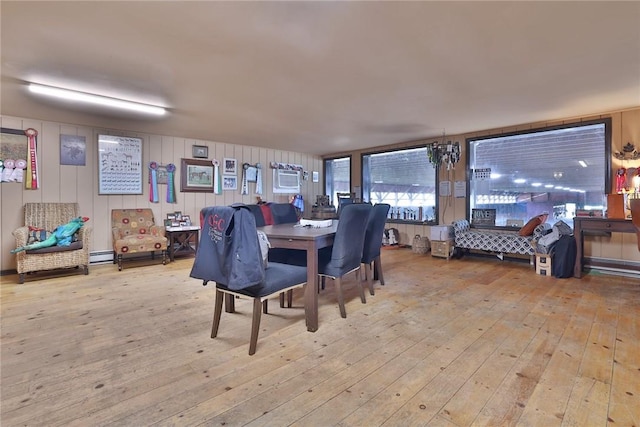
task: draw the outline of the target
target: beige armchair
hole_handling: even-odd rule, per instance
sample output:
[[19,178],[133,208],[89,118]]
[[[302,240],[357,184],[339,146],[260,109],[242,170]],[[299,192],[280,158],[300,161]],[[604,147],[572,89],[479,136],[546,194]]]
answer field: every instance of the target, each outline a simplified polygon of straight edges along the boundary
[[166,264],[166,255],[168,245],[164,227],[156,225],[152,210],[148,208],[141,209],[124,209],[112,210],[111,214],[112,224],[112,234],[114,254],[114,265],[117,261],[119,271],[122,271],[122,265],[123,255],[127,254],[142,253],[150,252],[153,259],[156,251],[161,251],[162,257],[162,265]]
[[[85,225],[77,232],[77,240],[69,246],[55,246],[32,250],[23,251],[16,254],[17,269],[20,284],[24,283],[26,274],[38,271],[68,268],[81,268],[85,275],[89,272],[89,245],[92,228]],[[67,223],[72,219],[80,216],[78,203],[27,203],[24,207],[24,226],[12,231],[16,241],[16,247],[24,246],[30,243],[29,238],[35,228],[52,231],[57,227]]]

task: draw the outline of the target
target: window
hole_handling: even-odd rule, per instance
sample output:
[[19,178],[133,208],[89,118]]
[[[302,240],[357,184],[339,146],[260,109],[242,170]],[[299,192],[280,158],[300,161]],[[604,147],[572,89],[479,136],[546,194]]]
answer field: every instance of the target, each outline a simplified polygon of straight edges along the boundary
[[343,157],[341,158],[325,159],[324,163],[325,189],[325,195],[330,196],[331,201],[336,208],[338,207],[338,200],[337,193],[350,193],[351,183],[350,185],[351,163],[351,157]]
[[363,199],[372,203],[387,203],[391,205],[390,218],[400,220],[437,222],[437,206],[436,187],[437,169],[428,162],[426,146],[399,150],[362,155],[363,191]]
[[610,157],[611,123],[609,119],[535,130],[526,132],[467,140],[467,147],[470,176],[469,209],[496,209],[496,226],[506,226],[508,222],[513,224],[524,223],[537,214],[549,213],[548,222],[562,220],[571,226],[577,210],[603,210],[610,180]]

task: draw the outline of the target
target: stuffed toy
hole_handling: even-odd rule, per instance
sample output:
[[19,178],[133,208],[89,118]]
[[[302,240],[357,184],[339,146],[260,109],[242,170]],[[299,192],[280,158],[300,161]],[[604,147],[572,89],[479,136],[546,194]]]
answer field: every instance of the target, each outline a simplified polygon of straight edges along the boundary
[[58,246],[68,246],[72,243],[73,235],[90,219],[87,217],[76,217],[66,224],[58,226],[46,240],[26,245],[10,251],[12,253],[17,253],[22,251],[43,248],[57,245]]

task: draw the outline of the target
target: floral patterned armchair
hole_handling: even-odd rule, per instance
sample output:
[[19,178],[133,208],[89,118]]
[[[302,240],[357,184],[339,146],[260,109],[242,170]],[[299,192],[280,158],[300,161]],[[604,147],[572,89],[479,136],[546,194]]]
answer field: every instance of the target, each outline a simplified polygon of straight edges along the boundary
[[122,271],[122,265],[123,255],[129,254],[150,252],[153,258],[156,251],[161,251],[162,255],[162,263],[166,265],[167,240],[164,227],[156,225],[152,210],[147,208],[142,209],[122,209],[112,210],[111,214],[112,222],[112,233],[114,256],[113,262],[118,264],[119,271]]

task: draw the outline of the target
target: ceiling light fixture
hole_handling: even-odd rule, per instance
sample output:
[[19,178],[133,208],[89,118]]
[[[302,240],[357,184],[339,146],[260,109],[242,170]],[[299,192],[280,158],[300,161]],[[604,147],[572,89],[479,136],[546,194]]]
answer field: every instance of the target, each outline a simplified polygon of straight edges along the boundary
[[59,98],[67,100],[83,102],[88,103],[139,112],[156,115],[164,115],[166,112],[165,108],[157,106],[126,100],[99,95],[82,92],[50,86],[30,83],[29,88],[30,92]]
[[588,167],[587,166],[587,163],[583,160],[579,160],[578,163],[584,168]]

